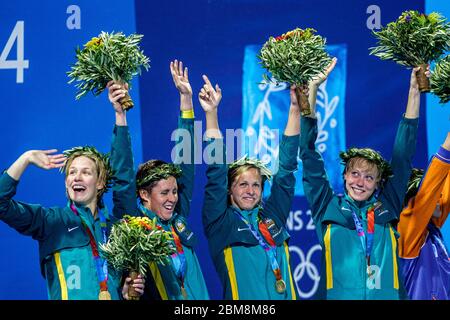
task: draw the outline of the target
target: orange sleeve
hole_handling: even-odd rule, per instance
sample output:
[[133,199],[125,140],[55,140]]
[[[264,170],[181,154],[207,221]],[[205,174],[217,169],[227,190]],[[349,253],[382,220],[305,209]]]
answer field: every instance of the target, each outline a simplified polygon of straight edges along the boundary
[[418,256],[421,248],[425,241],[427,234],[427,226],[432,216],[437,204],[440,199],[442,193],[445,213],[437,221],[433,220],[439,228],[443,224],[448,214],[448,210],[450,205],[448,200],[449,194],[449,176],[450,164],[440,160],[436,157],[433,157],[416,196],[409,201],[408,206],[401,212],[398,228],[400,234],[399,243],[399,256],[403,258],[413,258]]
[[444,184],[444,186],[442,190],[442,198],[440,203],[441,205],[441,210],[442,214],[441,217],[437,218],[433,217],[432,220],[435,225],[440,228],[443,226],[450,212],[450,170],[447,175],[447,178]]

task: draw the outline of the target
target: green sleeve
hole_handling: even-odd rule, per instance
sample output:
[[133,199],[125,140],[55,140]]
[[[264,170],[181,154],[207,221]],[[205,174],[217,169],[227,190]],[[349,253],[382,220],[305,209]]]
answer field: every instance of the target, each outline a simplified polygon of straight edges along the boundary
[[205,151],[205,153],[210,155],[206,160],[208,166],[206,170],[207,182],[205,187],[204,200],[202,211],[202,218],[206,236],[209,237],[216,231],[215,227],[221,226],[227,209],[228,186],[228,168],[226,162],[226,153],[223,139],[212,139],[208,141]]
[[178,129],[176,143],[174,150],[175,152],[175,164],[179,164],[183,174],[177,179],[178,189],[178,194],[179,198],[176,207],[175,211],[179,214],[186,217],[189,215],[194,186],[195,167],[194,162],[195,151],[194,148],[194,119],[185,119],[180,117],[178,123]]
[[271,214],[275,215],[281,225],[284,225],[289,215],[295,190],[295,184],[296,180],[294,174],[297,169],[298,163],[297,159],[299,142],[299,135],[291,136],[287,136],[283,135],[279,148],[279,164],[277,173],[274,175],[270,195],[264,204],[264,210]]
[[306,117],[302,117],[301,122],[300,149],[300,157],[302,161],[303,169],[303,183],[305,195],[311,208],[313,221],[317,223],[321,222],[321,218],[324,214],[328,205],[331,200],[333,195],[333,191],[328,180],[325,169],[323,159],[315,147],[315,142],[317,138],[318,131],[316,119]]
[[412,159],[415,153],[418,125],[418,119],[411,119],[403,118],[400,123],[395,139],[391,162],[393,177],[389,178],[384,187],[380,197],[382,202],[389,202],[393,207],[398,218],[403,208],[403,202],[412,168]]
[[114,171],[114,180],[112,189],[113,195],[113,215],[118,218],[122,218],[124,214],[133,215],[137,215],[138,213],[136,198],[136,189],[133,154],[132,151],[131,140],[128,126],[114,126],[111,148],[111,165]]
[[44,240],[49,232],[48,227],[49,210],[39,205],[20,202],[12,199],[16,193],[16,189],[19,182],[15,180],[5,172],[0,177],[0,219],[21,234],[29,236],[36,240]]

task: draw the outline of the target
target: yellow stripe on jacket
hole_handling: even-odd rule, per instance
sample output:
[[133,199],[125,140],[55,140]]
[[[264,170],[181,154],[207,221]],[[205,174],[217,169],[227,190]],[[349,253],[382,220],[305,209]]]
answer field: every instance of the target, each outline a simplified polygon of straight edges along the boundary
[[61,300],[68,300],[68,293],[67,286],[65,278],[64,270],[61,261],[60,254],[61,253],[58,252],[54,253],[54,258],[58,274],[59,284],[60,282],[61,294]]
[[239,296],[237,282],[236,276],[233,259],[232,252],[232,247],[228,247],[224,249],[225,262],[227,267],[229,279],[231,287],[232,293],[232,299],[235,300],[239,300]]
[[156,262],[152,262],[150,263],[149,264],[149,268],[151,272],[152,276],[157,288],[162,300],[168,300],[168,297],[166,289],[160,272],[158,266]]
[[332,267],[331,246],[331,224],[327,225],[327,230],[324,237],[325,252],[326,268],[326,288],[328,289],[332,289],[333,287],[333,274]]
[[393,268],[393,285],[394,289],[399,289],[398,269],[397,260],[397,240],[393,231],[392,227],[389,227],[390,234],[391,238],[392,254]]
[[285,241],[284,244],[285,251],[288,267],[288,273],[290,286],[291,290],[291,294],[292,300],[297,300],[296,294],[294,288],[294,284],[295,286],[292,276],[292,274],[290,266],[290,259],[289,248]]

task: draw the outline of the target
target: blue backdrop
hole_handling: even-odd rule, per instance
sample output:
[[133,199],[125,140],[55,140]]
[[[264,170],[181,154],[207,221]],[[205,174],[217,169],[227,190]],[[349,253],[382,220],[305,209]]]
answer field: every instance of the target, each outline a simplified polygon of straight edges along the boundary
[[[151,69],[134,82],[131,94],[137,105],[129,114],[136,165],[144,160],[156,158],[170,160],[172,131],[176,126],[179,109],[179,98],[169,71],[169,62],[174,59],[182,60],[188,68],[193,89],[196,120],[204,121],[204,116],[196,96],[202,85],[201,74],[207,74],[213,83],[220,84],[223,94],[219,115],[221,130],[247,128],[254,111],[265,96],[257,94],[252,72],[258,72],[254,54],[270,35],[279,35],[296,27],[312,27],[325,37],[331,53],[340,56],[337,69],[323,90],[319,101],[327,95],[331,106],[333,97],[339,97],[327,127],[328,137],[323,142],[327,158],[336,159],[339,150],[349,146],[369,146],[382,152],[386,158],[390,158],[394,136],[407,100],[410,72],[398,65],[368,55],[368,48],[375,44],[370,28],[396,19],[402,11],[409,9],[425,10],[425,1],[392,2],[387,0],[371,1],[336,1],[214,0],[156,2],[148,1],[123,1],[111,0],[105,5],[89,1],[32,2],[22,0],[0,4],[0,53],[5,46],[18,21],[23,21],[24,57],[29,66],[23,70],[23,82],[19,83],[17,69],[0,69],[0,84],[3,89],[2,112],[0,168],[6,168],[23,152],[32,148],[57,148],[61,150],[81,144],[93,144],[107,152],[114,118],[105,93],[95,99],[92,95],[75,102],[75,89],[67,84],[66,72],[74,61],[74,49],[102,31],[138,32],[144,35],[142,47],[151,60]],[[46,288],[38,267],[37,244],[0,223],[0,299],[46,299]],[[319,248],[307,204],[299,189],[287,224],[292,236],[290,248],[294,264],[294,276],[302,298],[310,298],[317,288]],[[49,205],[65,205],[63,178],[60,174],[31,168],[23,176],[16,199]],[[212,297],[219,300],[222,290],[211,260],[203,233],[200,216],[205,182],[205,166],[202,162],[197,167],[190,222],[200,241],[196,250]],[[430,154],[429,145],[438,145],[448,129],[448,107],[441,109],[446,119],[431,135],[430,110],[436,106],[425,106],[425,97],[422,101],[420,129],[414,166],[424,167]],[[273,121],[269,127],[283,132],[289,91],[275,91],[271,97]],[[340,168],[334,167],[332,180],[339,189]],[[8,56],[8,60],[17,59],[15,44]],[[431,12],[439,0],[428,2],[426,9]]]

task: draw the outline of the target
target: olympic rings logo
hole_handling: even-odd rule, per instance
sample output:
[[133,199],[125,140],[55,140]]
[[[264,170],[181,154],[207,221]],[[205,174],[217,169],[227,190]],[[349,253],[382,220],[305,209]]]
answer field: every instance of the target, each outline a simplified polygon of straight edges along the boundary
[[[319,285],[320,277],[319,271],[316,265],[311,261],[313,254],[317,251],[321,252],[321,247],[318,243],[312,247],[308,251],[306,257],[302,250],[298,247],[293,245],[289,246],[289,250],[291,254],[291,260],[293,252],[297,255],[300,262],[296,265],[294,269],[293,276],[300,298],[307,299],[312,297],[316,292]],[[312,280],[313,284],[309,291],[303,291],[300,285],[305,274]]]

